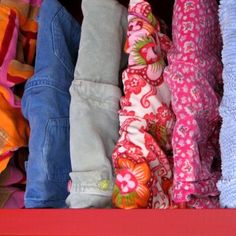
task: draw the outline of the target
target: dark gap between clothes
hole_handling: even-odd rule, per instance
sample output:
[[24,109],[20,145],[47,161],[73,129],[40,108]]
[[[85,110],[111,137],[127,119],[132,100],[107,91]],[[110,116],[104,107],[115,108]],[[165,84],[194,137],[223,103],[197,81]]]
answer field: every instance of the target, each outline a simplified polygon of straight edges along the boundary
[[[170,29],[171,29],[172,15],[173,10],[174,0],[149,0],[149,2],[151,5],[153,9],[154,14],[164,20]],[[83,18],[81,7],[81,4],[82,0],[59,0],[67,9],[74,17],[76,19],[81,23]],[[127,7],[129,3],[129,0],[119,0],[119,2],[123,5]]]

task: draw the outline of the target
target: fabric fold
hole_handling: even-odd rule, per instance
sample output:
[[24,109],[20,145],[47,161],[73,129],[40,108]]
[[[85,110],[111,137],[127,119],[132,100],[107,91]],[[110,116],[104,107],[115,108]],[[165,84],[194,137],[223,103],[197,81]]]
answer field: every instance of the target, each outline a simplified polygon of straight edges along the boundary
[[37,23],[36,19],[41,2],[41,0],[28,2],[21,0],[17,1],[11,0],[1,0],[0,3],[0,66],[0,99],[1,107],[0,109],[2,120],[0,127],[1,132],[0,151],[0,173],[7,167],[9,161],[12,157],[14,152],[21,147],[26,147],[28,144],[29,129],[27,121],[23,117],[21,111],[21,101],[23,84],[29,77],[33,75],[34,69],[32,65],[34,62],[37,31]]
[[11,208],[23,208],[24,206],[24,189],[25,173],[18,168],[15,161],[11,160],[11,161],[5,170],[1,173],[0,178],[0,208],[6,208],[4,209]]
[[11,90],[8,89],[1,85],[0,86],[0,115],[1,119],[0,128],[0,173],[6,168],[7,164],[15,151],[21,147],[26,147],[28,144],[29,132],[29,128],[28,124],[26,120],[23,116],[19,107],[13,107],[10,105],[15,99],[12,94]]
[[191,207],[198,208],[210,208],[219,206],[217,199],[219,195],[216,184],[220,176],[220,170],[214,167],[213,163],[220,161],[219,141],[218,143],[220,124],[220,119],[218,110],[222,92],[222,67],[220,58],[221,48],[221,42],[219,25],[218,20],[218,6],[216,1],[208,0],[199,0],[189,1],[176,0],[174,5],[173,26],[173,45],[168,54],[168,62],[169,64],[164,73],[164,79],[167,83],[171,91],[172,97],[172,104],[173,110],[176,116],[176,121],[172,137],[174,165],[174,177],[173,200],[176,202],[187,202]]
[[223,98],[220,105],[220,114],[223,120],[221,129],[220,134],[220,143],[222,159],[222,177],[219,181],[217,186],[220,192],[220,201],[221,207],[230,208],[236,208],[236,153],[235,155],[236,140],[234,136],[236,131],[235,120],[236,114],[235,110],[236,98],[235,99],[236,85],[235,81],[236,75],[236,42],[235,38],[236,34],[236,0],[228,1],[220,0],[220,6],[219,13],[221,30],[223,41],[222,59],[224,67],[223,72],[224,91]]
[[37,49],[35,65],[35,73],[26,83],[22,103],[22,109],[24,116],[28,119],[30,127],[29,152],[29,157],[26,170],[27,174],[27,178],[25,198],[25,208],[66,208],[65,200],[68,195],[67,186],[71,169],[70,157],[69,140],[70,127],[69,120],[69,109],[70,99],[69,88],[72,83],[75,64],[80,41],[80,25],[57,0],[44,0],[41,7],[38,20],[39,28],[37,42]]
[[119,72],[126,63],[126,58],[123,54],[122,49],[124,44],[125,34],[127,27],[127,10],[115,0],[82,0],[82,9],[84,17],[82,25],[81,39],[77,63],[74,75],[74,80],[70,88],[71,97],[70,112],[70,122],[71,126],[70,135],[70,146],[72,170],[70,174],[71,180],[70,189],[70,193],[66,201],[69,208],[102,208],[111,207],[111,199],[114,179],[111,156],[118,136],[118,128],[119,122],[118,118],[119,102],[121,91],[119,87]]
[[171,136],[175,118],[170,106],[170,92],[166,84],[163,80],[162,74],[165,66],[165,60],[166,54],[171,45],[171,42],[168,37],[160,32],[160,25],[152,13],[151,5],[146,1],[138,0],[131,0],[129,4],[128,17],[128,29],[125,50],[129,55],[128,67],[123,73],[122,77],[124,88],[124,95],[121,99],[121,110],[119,111],[120,127],[120,136],[113,153],[113,160],[116,176],[113,194],[113,207],[126,209],[139,208],[168,208],[175,207],[172,201],[172,194],[171,192],[172,180]]

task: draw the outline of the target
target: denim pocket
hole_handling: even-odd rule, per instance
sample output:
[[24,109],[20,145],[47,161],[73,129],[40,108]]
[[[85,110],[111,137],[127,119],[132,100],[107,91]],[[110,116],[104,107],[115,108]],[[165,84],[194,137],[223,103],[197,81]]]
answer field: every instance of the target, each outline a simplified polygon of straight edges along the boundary
[[54,182],[65,182],[69,180],[69,173],[71,170],[71,166],[69,150],[69,118],[59,118],[55,119],[49,119],[46,127],[45,140],[43,150],[43,157],[45,162],[48,179]]

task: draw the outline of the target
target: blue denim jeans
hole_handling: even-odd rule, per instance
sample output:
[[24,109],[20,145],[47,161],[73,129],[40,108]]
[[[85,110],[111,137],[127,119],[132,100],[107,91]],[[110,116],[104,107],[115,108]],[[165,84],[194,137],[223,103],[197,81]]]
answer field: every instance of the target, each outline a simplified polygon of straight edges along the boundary
[[65,200],[68,194],[67,185],[71,169],[69,143],[69,111],[70,99],[69,88],[73,79],[74,68],[76,63],[80,37],[80,26],[76,21],[57,0],[44,0],[40,12],[38,21],[39,25],[36,56],[35,71],[34,76],[27,81],[24,94],[22,101],[22,108],[24,116],[28,119],[31,131],[29,145],[29,159],[27,165],[27,181],[25,199],[25,204],[26,208],[61,208],[66,207]]

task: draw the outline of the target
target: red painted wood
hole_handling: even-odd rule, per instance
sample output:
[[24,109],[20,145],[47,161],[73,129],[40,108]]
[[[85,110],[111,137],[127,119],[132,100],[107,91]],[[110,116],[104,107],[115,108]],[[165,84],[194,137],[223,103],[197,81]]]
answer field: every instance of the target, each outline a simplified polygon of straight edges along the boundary
[[142,235],[149,236],[153,235],[180,236],[208,236],[212,235],[217,236],[236,236],[236,210],[132,210],[128,211],[122,210],[71,210],[67,209],[63,210],[49,210],[0,210],[0,236],[11,235],[20,235],[24,236],[33,235],[38,235],[42,236],[49,235],[61,236],[59,235],[94,236],[104,235],[131,236]]

